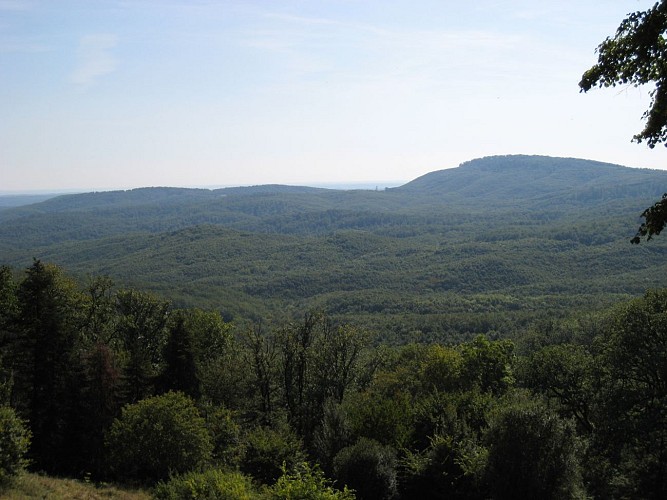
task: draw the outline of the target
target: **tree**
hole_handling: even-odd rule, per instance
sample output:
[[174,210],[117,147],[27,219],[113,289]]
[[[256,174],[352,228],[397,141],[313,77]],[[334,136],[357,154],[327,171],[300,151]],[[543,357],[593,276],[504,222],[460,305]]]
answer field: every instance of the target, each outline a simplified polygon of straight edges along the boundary
[[[634,136],[633,140],[639,143],[645,141],[650,148],[667,141],[667,41],[664,36],[667,31],[667,0],[661,0],[648,10],[631,13],[621,23],[613,37],[609,37],[597,47],[598,62],[584,73],[579,84],[582,91],[586,92],[595,87],[614,87],[618,85],[626,85],[639,86],[651,83],[656,86],[650,91],[651,101],[649,108],[642,117],[647,121],[644,130]],[[667,223],[667,194],[657,202],[642,213],[644,220],[631,242],[638,244],[643,236],[648,240],[662,231]]]
[[170,390],[183,392],[194,399],[199,399],[201,392],[201,384],[199,376],[192,332],[186,327],[184,315],[176,313],[172,324],[169,329],[168,337],[164,352],[165,367],[161,377],[160,384],[165,392]]
[[529,401],[512,401],[506,408],[502,409],[487,433],[489,451],[487,469],[487,477],[493,498],[498,499],[536,498],[549,499],[579,498],[583,496],[579,460],[580,445],[572,422],[564,420],[539,402]]
[[77,398],[79,382],[76,378],[79,365],[77,352],[80,342],[79,328],[81,317],[81,297],[74,282],[67,278],[57,266],[43,264],[37,259],[28,270],[25,279],[20,283],[17,293],[19,301],[19,311],[17,323],[17,336],[11,347],[11,366],[15,374],[13,392],[13,401],[20,413],[28,418],[33,438],[30,452],[39,467],[51,472],[64,472],[74,456],[62,451],[67,448],[67,433],[70,428],[72,408]]
[[120,412],[121,392],[121,374],[115,352],[102,342],[97,342],[81,354],[81,369],[78,375],[79,381],[76,401],[74,401],[69,427],[67,447],[72,451],[74,469],[76,472],[87,471],[99,477],[105,475],[106,471],[104,436]]
[[[602,454],[609,458],[614,477],[607,478],[602,483],[626,483],[618,488],[624,490],[619,496],[638,498],[664,498],[667,494],[667,290],[646,292],[645,296],[618,307],[609,327],[596,341],[601,362],[601,386],[597,393],[601,413],[594,444],[597,449],[602,448]],[[625,478],[621,482],[615,478]]]
[[484,335],[479,335],[472,341],[461,346],[463,361],[462,374],[467,383],[477,387],[483,391],[489,391],[495,394],[501,394],[514,384],[513,371],[513,364],[515,359],[514,352],[515,347],[512,341],[507,339],[503,340],[490,341]]
[[127,355],[127,364],[125,368],[126,396],[128,402],[135,402],[152,394],[154,382],[163,359],[162,355],[166,339],[166,328],[169,312],[169,303],[146,293],[130,290],[124,290],[116,293],[116,306],[119,318],[116,328],[116,333]]
[[182,393],[172,392],[142,400],[135,404],[126,405],[123,409],[121,417],[114,421],[108,436],[108,442],[110,466],[123,478],[150,481],[164,480],[172,473],[183,473],[198,469],[210,461],[213,447],[204,419],[200,415],[193,401]]
[[591,354],[581,345],[569,344],[563,344],[546,347],[532,354],[524,363],[522,374],[525,384],[531,389],[556,399],[561,407],[561,413],[569,417],[573,417],[584,431],[589,432],[593,430],[593,424],[591,420],[591,403],[593,392],[591,380],[594,367]]
[[358,376],[359,357],[368,340],[366,333],[348,325],[334,327],[323,313],[309,313],[304,316],[303,322],[291,323],[277,333],[276,339],[280,354],[280,370],[284,405],[287,411],[290,423],[301,436],[308,447],[312,446],[315,429],[322,423],[325,403],[330,399],[339,404]]

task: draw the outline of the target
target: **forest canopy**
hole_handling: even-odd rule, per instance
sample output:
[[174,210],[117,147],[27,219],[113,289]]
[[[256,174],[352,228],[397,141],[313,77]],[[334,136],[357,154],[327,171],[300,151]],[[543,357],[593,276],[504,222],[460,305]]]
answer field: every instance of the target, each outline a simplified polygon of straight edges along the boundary
[[558,323],[531,325],[513,340],[480,336],[463,343],[411,343],[401,346],[373,345],[373,332],[333,321],[321,312],[304,312],[300,319],[285,323],[229,324],[218,313],[197,309],[177,309],[161,297],[134,289],[117,289],[108,278],[91,278],[83,284],[72,279],[59,267],[36,261],[21,274],[7,267],[0,268],[0,385],[3,398],[0,424],[16,429],[12,457],[0,456],[5,483],[25,466],[52,474],[143,484],[161,498],[190,498],[188,487],[214,496],[235,490],[243,498],[295,498],[296,494],[328,499],[475,498],[578,498],[588,495],[604,498],[663,498],[667,492],[667,454],[662,444],[666,439],[667,291],[655,291],[591,317],[573,317]]

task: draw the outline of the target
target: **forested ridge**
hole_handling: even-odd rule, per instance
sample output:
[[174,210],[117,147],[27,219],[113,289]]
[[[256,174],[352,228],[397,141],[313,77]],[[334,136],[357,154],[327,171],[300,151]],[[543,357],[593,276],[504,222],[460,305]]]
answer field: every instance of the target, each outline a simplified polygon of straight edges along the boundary
[[382,191],[343,191],[283,186],[263,186],[217,190],[161,188],[61,196],[40,203],[0,210],[0,488],[6,488],[24,467],[54,475],[142,486],[159,498],[312,498],[316,499],[507,498],[664,498],[667,493],[667,292],[663,291],[666,247],[659,237],[647,245],[630,245],[640,211],[667,185],[666,173],[571,159],[510,156],[485,158],[424,176],[403,186]]
[[[108,275],[122,284],[156,292],[180,305],[218,309],[226,319],[289,318],[290,311],[321,309],[340,321],[351,321],[383,331],[386,340],[403,341],[407,336],[465,339],[493,329],[508,335],[507,318],[514,322],[546,312],[559,316],[579,306],[584,310],[598,309],[663,285],[665,244],[660,241],[634,249],[629,244],[642,209],[659,195],[667,181],[665,172],[630,168],[582,160],[527,156],[505,156],[474,160],[456,168],[433,172],[400,187],[381,191],[347,191],[284,186],[262,186],[213,190],[155,188],[61,196],[44,202],[0,211],[0,261],[19,268],[29,266],[33,257],[61,265],[75,276]],[[479,326],[462,320],[451,326],[451,315],[470,312],[485,315],[488,320]]]

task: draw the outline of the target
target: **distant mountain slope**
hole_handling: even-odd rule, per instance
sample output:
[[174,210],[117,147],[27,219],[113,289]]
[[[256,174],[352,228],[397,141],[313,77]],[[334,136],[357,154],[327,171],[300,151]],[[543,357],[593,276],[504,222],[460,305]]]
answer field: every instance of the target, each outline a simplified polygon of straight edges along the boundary
[[595,202],[603,199],[659,196],[667,190],[667,171],[644,169],[635,169],[596,161],[568,158],[556,158],[541,156],[511,155],[487,157],[466,162],[455,168],[431,172],[395,189],[401,192],[454,198],[458,201],[470,200],[476,203],[483,201],[506,204],[524,203],[538,199],[559,198],[582,202]]

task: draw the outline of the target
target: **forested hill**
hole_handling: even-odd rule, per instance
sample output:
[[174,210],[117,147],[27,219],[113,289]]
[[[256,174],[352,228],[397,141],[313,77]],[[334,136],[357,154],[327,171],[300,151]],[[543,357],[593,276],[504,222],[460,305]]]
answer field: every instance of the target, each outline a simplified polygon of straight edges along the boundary
[[667,172],[636,169],[583,160],[529,156],[504,156],[473,160],[455,168],[430,173],[400,187],[381,191],[321,189],[278,185],[220,189],[151,188],[61,196],[37,204],[0,210],[0,263],[19,269],[31,265],[33,257],[58,264],[77,276],[108,274],[120,286],[133,286],[158,292],[180,305],[220,309],[227,318],[258,318],[318,308],[335,318],[366,324],[389,335],[454,336],[463,337],[493,331],[504,334],[530,318],[597,308],[665,284],[667,248],[662,237],[640,247],[628,244],[639,224],[639,214],[667,189]]
[[659,196],[665,191],[667,172],[647,169],[634,169],[612,164],[580,159],[537,156],[514,155],[488,157],[467,162],[456,168],[427,173],[396,190],[415,195],[433,195],[455,199],[461,202],[469,201],[475,204],[523,205],[546,199],[593,205],[602,200],[616,200],[620,198],[653,197]]

